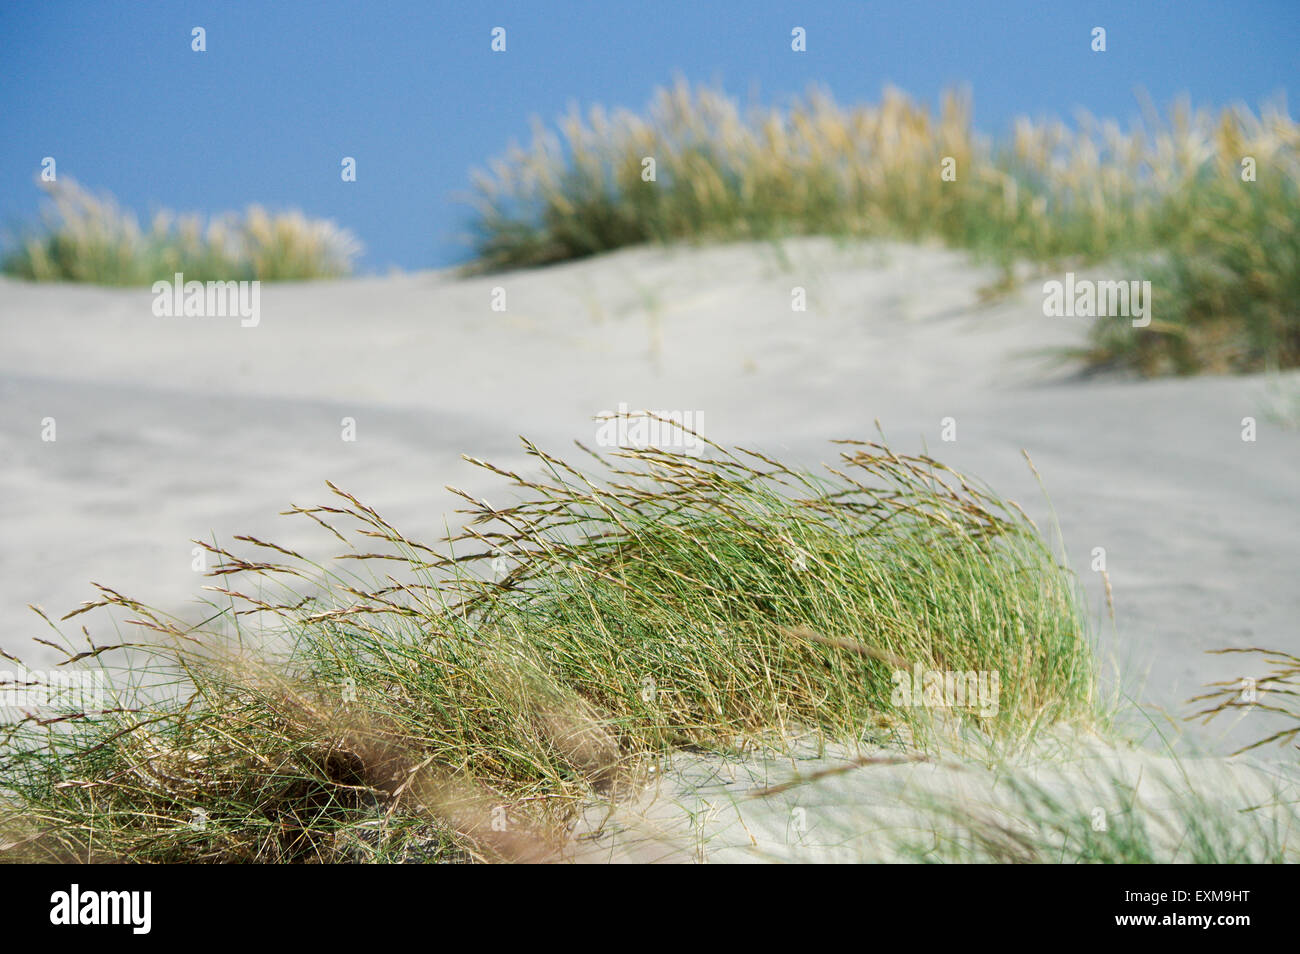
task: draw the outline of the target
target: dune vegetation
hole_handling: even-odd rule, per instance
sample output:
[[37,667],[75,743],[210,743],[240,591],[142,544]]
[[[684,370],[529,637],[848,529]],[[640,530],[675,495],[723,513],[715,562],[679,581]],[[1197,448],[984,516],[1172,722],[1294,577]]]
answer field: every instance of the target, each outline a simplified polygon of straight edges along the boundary
[[[986,800],[878,776],[901,791],[877,805],[829,807],[814,838],[797,850],[843,852],[873,830],[872,851],[895,861],[1206,863],[1295,861],[1300,821],[1282,775],[1271,797],[1247,776],[1225,775],[1214,793],[1200,791],[1177,760],[1119,768],[1114,706],[1099,697],[1097,660],[1075,578],[1020,507],[928,457],[897,454],[883,443],[839,442],[838,460],[820,475],[791,469],[757,451],[720,447],[697,435],[701,453],[624,448],[577,467],[525,441],[531,477],[469,459],[507,484],[514,501],[501,509],[461,491],[463,523],[434,546],[410,539],[364,503],[332,484],[329,504],[288,509],[342,549],[326,563],[252,536],[237,537],[247,554],[206,542],[213,597],[197,623],[172,617],[103,585],[100,597],[50,624],[69,670],[106,672],[110,688],[96,706],[24,712],[0,733],[0,861],[285,862],[555,861],[571,856],[576,820],[634,802],[673,752],[707,759],[785,755],[819,745],[867,753],[823,772],[739,797],[798,800],[800,786],[859,767],[924,760],[987,793]],[[1295,655],[1235,649],[1265,666],[1255,682],[1225,681],[1191,702],[1206,721],[1256,707],[1286,716],[1290,725],[1256,744],[1293,744],[1300,729]],[[899,697],[900,673],[997,674],[994,698]],[[1111,752],[1079,782],[1067,774],[1075,760],[1072,738]],[[1068,758],[1049,757],[1041,777],[1022,756],[1061,748]]]
[[198,214],[181,215],[160,210],[146,229],[110,196],[92,194],[67,177],[43,184],[49,199],[42,226],[23,234],[2,264],[4,272],[27,280],[84,282],[114,286],[148,285],[159,280],[171,280],[178,271],[189,281],[296,280],[337,277],[348,274],[361,246],[351,234],[328,221],[310,219],[297,212],[273,214],[255,205],[241,215],[230,213],[205,222]]
[[[949,91],[936,115],[898,90],[887,89],[878,104],[841,105],[818,89],[781,106],[747,109],[719,90],[680,83],[659,90],[645,112],[574,109],[553,127],[535,120],[531,143],[514,145],[472,177],[474,272],[541,266],[641,243],[775,238],[807,234],[942,241],[1001,264],[1008,288],[1015,262],[1033,262],[1045,271],[1100,264],[1152,283],[1157,302],[1152,325],[1135,331],[1123,316],[1095,319],[1082,359],[1093,368],[1124,368],[1144,375],[1241,372],[1300,367],[1300,126],[1281,108],[1204,110],[1179,102],[1163,117],[1152,107],[1128,127],[1080,113],[1076,122],[1018,120],[1004,141],[976,131],[969,97]],[[65,179],[45,185],[53,199],[42,226],[20,237],[2,265],[8,274],[35,280],[139,286],[183,272],[189,280],[306,279],[347,275],[360,247],[353,235],[329,222],[254,208],[210,221],[161,211],[144,230],[131,213]]]
[[[843,442],[837,463],[820,476],[793,470],[756,452],[709,445],[701,455],[648,449],[613,452],[583,470],[528,444],[538,476],[526,477],[473,461],[508,481],[518,502],[500,510],[470,496],[465,526],[434,547],[411,539],[338,487],[330,505],[292,509],[344,549],[339,559],[322,566],[269,542],[241,536],[250,556],[208,543],[216,597],[200,625],[173,618],[103,586],[102,599],[64,616],[76,625],[105,613],[136,632],[106,640],[85,625],[74,638],[58,637],[71,666],[118,666],[100,709],[30,714],[0,736],[0,857],[10,860],[113,859],[137,861],[397,859],[415,849],[425,858],[525,859],[554,858],[580,805],[636,789],[670,751],[781,750],[789,733],[921,753],[956,728],[996,745],[1019,746],[1046,726],[1104,726],[1092,645],[1075,580],[1018,507],[930,458],[900,455],[880,443]],[[998,673],[994,698],[899,698],[899,672]]]
[[[1158,310],[1151,326],[1134,335],[1124,319],[1098,320],[1085,358],[1096,367],[1118,366],[1149,374],[1255,370],[1300,365],[1300,127],[1283,110],[1237,107],[1214,114],[1180,102],[1163,118],[1153,109],[1128,128],[1084,114],[1073,125],[1020,119],[1007,141],[995,141],[974,130],[969,97],[948,92],[937,115],[897,90],[886,90],[880,104],[842,106],[819,90],[779,107],[746,109],[719,90],[680,83],[658,91],[644,114],[592,107],[585,115],[575,109],[552,128],[537,120],[528,146],[513,145],[473,178],[477,270],[547,265],[638,243],[760,238],[812,234],[939,240],[1002,263],[1029,261],[1049,269],[1108,262],[1154,284]],[[942,175],[950,158],[951,182]]]

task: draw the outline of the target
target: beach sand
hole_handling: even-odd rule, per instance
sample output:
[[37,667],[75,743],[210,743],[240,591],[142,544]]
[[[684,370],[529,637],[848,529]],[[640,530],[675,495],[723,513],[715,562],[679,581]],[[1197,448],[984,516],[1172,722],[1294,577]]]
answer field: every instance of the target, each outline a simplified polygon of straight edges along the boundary
[[[0,451],[0,647],[36,668],[53,657],[30,637],[49,635],[28,602],[57,616],[96,596],[91,580],[188,617],[205,580],[193,570],[192,537],[221,541],[246,532],[323,559],[338,544],[307,521],[276,516],[284,508],[326,500],[326,478],[371,504],[412,538],[438,538],[456,518],[449,483],[503,504],[511,491],[460,460],[465,453],[513,468],[528,468],[516,434],[558,451],[597,439],[593,416],[620,408],[691,412],[705,434],[810,467],[834,460],[833,438],[874,439],[876,418],[898,451],[928,451],[1021,503],[1048,533],[1052,515],[1020,451],[1027,448],[1050,494],[1072,565],[1083,580],[1106,668],[1165,732],[1173,718],[1196,749],[1222,754],[1278,725],[1260,711],[1203,729],[1180,722],[1203,683],[1246,675],[1240,658],[1207,655],[1206,650],[1257,645],[1300,652],[1299,432],[1269,420],[1263,376],[1138,381],[1106,376],[1085,379],[1049,354],[1083,340],[1089,320],[1044,318],[1040,277],[986,305],[979,293],[998,273],[960,253],[933,247],[806,239],[781,243],[633,249],[541,270],[462,279],[449,271],[263,286],[259,326],[242,328],[237,318],[157,318],[150,290],[0,282]],[[1089,570],[1093,547],[1104,547],[1114,596],[1115,625],[1108,620],[1100,575]],[[1240,439],[1246,416],[1259,419],[1256,442]],[[790,308],[795,286],[807,289],[807,312]],[[42,420],[56,420],[57,441],[41,441]],[[955,419],[956,441],[942,440],[942,419]],[[493,288],[505,289],[506,311],[492,310]],[[342,440],[343,418],[355,419],[356,441]],[[81,617],[104,640],[105,619]]]
[[[1072,850],[1144,829],[1156,857],[1188,859],[1195,842],[1186,820],[1212,827],[1216,805],[1229,805],[1242,812],[1235,840],[1250,853],[1268,842],[1293,845],[1300,832],[1291,807],[1300,786],[1295,772],[1245,761],[1171,757],[1094,738],[1057,736],[995,769],[953,752],[922,760],[900,759],[898,751],[806,743],[794,746],[793,755],[735,757],[687,752],[675,753],[635,797],[613,803],[593,801],[579,819],[564,859],[580,863],[867,863],[908,861],[981,832],[992,849],[985,860],[1050,862],[1061,856],[1043,845],[1061,846],[1069,835]],[[1037,829],[1028,818],[1049,818],[1061,829]],[[1050,800],[1063,808],[1055,813],[1041,809]]]

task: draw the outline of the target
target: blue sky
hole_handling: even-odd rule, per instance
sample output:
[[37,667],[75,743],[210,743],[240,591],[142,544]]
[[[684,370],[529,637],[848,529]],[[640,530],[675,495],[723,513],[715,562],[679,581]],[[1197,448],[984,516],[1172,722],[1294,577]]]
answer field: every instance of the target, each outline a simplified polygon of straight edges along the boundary
[[[160,206],[213,213],[259,203],[333,219],[357,233],[366,246],[362,270],[443,266],[465,259],[469,209],[457,199],[469,186],[469,171],[527,134],[531,115],[553,120],[571,102],[642,108],[655,88],[679,74],[768,102],[822,83],[842,102],[875,100],[887,82],[936,105],[943,88],[964,83],[973,91],[977,126],[996,134],[1017,114],[1068,116],[1077,107],[1124,120],[1138,113],[1137,89],[1145,89],[1161,107],[1185,91],[1198,104],[1258,103],[1281,92],[1294,105],[1300,44],[1300,2],[1193,0],[1056,3],[1050,0],[781,3],[762,0],[672,2],[360,2],[356,0],[175,2],[3,3],[0,12],[0,226],[34,221],[41,197],[34,183],[43,156],[55,156],[59,174],[112,194],[144,216]],[[1094,55],[1088,47],[1092,26],[1107,28],[1108,52]],[[345,184],[338,173],[343,155],[357,158],[358,180]],[[207,52],[190,51],[190,30],[199,25],[207,30]],[[790,29],[807,29],[808,52],[790,52]],[[508,52],[491,53],[490,30],[507,28]]]

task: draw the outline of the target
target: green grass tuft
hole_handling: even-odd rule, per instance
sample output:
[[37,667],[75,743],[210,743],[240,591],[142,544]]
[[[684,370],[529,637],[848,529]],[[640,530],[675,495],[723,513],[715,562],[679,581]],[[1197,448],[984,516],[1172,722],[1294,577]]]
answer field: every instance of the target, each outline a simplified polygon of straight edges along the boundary
[[[512,482],[520,501],[502,510],[472,499],[466,528],[435,547],[409,540],[374,511],[339,489],[332,505],[292,511],[319,523],[348,547],[341,559],[323,567],[275,544],[243,537],[259,554],[248,559],[212,545],[221,604],[196,628],[112,591],[70,616],[107,606],[127,609],[152,639],[86,649],[101,666],[116,651],[135,653],[138,690],[120,692],[107,712],[22,721],[4,739],[0,840],[9,859],[107,858],[136,861],[385,859],[400,856],[414,836],[426,855],[486,859],[551,857],[584,799],[630,791],[662,754],[679,747],[726,751],[810,731],[824,738],[925,748],[955,721],[983,738],[1018,744],[1047,724],[1097,725],[1096,671],[1074,582],[1018,508],[927,457],[900,456],[881,444],[848,443],[824,476],[794,471],[757,453],[712,446],[701,456],[648,449],[619,452],[584,471],[527,444],[541,474],[534,479],[480,464]],[[916,666],[928,671],[997,671],[1001,690],[993,708],[933,709],[896,704],[893,673]]]

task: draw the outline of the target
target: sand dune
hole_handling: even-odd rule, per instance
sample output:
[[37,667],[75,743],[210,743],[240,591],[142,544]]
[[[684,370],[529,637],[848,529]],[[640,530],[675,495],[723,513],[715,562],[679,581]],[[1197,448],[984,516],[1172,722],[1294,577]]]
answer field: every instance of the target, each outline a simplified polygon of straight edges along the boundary
[[[204,581],[191,569],[191,539],[250,532],[323,557],[332,552],[329,538],[275,514],[289,504],[321,501],[326,478],[360,496],[412,536],[437,537],[455,504],[444,483],[492,495],[460,453],[524,467],[515,434],[554,447],[595,439],[594,415],[620,407],[696,412],[714,440],[746,444],[810,466],[831,459],[830,437],[872,437],[876,418],[901,451],[921,448],[984,479],[1043,521],[1049,514],[1019,449],[1028,448],[1049,489],[1073,564],[1088,588],[1107,654],[1116,656],[1140,701],[1179,715],[1203,682],[1241,675],[1208,649],[1259,644],[1297,652],[1300,435],[1264,419],[1263,382],[1257,378],[1138,381],[1077,378],[1041,353],[1081,339],[1087,320],[1043,318],[1041,279],[988,306],[978,296],[997,274],[955,251],[810,239],[772,245],[632,250],[543,270],[463,280],[443,272],[263,287],[258,327],[241,328],[238,319],[155,318],[149,291],[0,282],[0,445],[5,463],[0,472],[0,646],[36,666],[49,655],[29,638],[44,633],[28,602],[59,614],[92,597],[91,579],[182,613]],[[1261,734],[1269,723],[1257,713],[1224,738],[1216,725],[1195,740],[1220,752]],[[1117,622],[1104,621],[1102,588],[1087,559],[1094,546],[1106,547]],[[1245,416],[1259,418],[1257,442],[1239,438]],[[808,311],[790,309],[795,285],[807,289]],[[45,417],[57,419],[57,442],[40,440]],[[955,418],[957,441],[942,442],[940,421]],[[341,440],[341,420],[355,418],[357,441]],[[490,308],[496,287],[506,290],[506,311]]]
[[[1093,739],[1056,738],[1026,758],[1000,764],[996,772],[955,755],[918,761],[900,760],[897,752],[806,744],[786,758],[729,757],[678,752],[637,797],[614,805],[594,802],[579,820],[566,858],[581,863],[858,863],[915,860],[915,852],[969,839],[971,830],[983,833],[993,851],[965,857],[1050,861],[1065,839],[1062,831],[1041,832],[1029,820],[1036,814],[1067,823],[1075,851],[1085,841],[1121,837],[1131,824],[1147,831],[1158,857],[1188,859],[1195,841],[1185,829],[1179,805],[1261,807],[1242,818],[1261,826],[1253,831],[1245,824],[1237,833],[1237,844],[1258,848],[1270,838],[1284,844],[1295,840],[1295,775],[1213,758],[1178,760]],[[1060,814],[1027,812],[1020,791],[1045,796],[1066,807]],[[1192,816],[1206,822],[1212,810],[1192,810]]]

